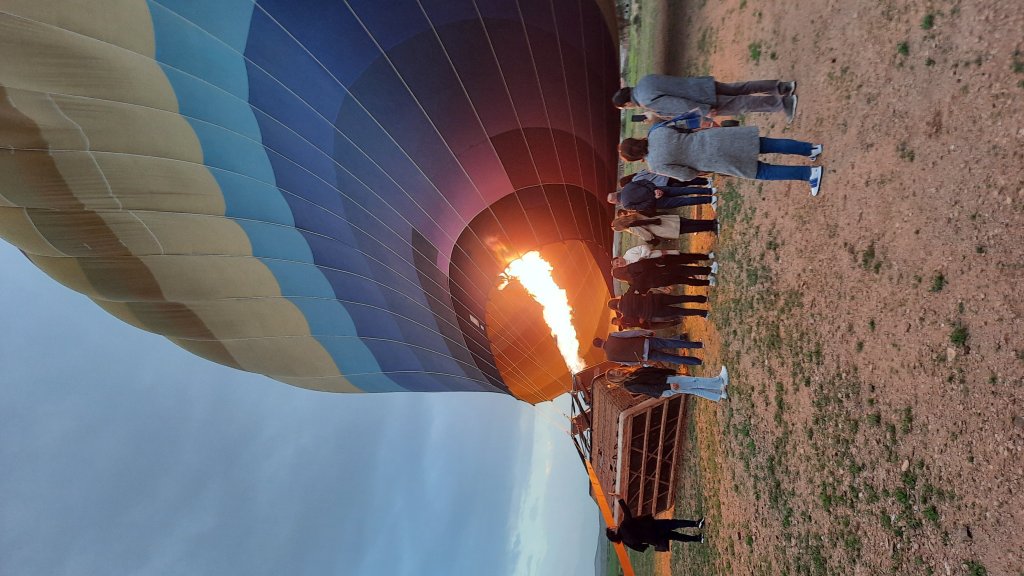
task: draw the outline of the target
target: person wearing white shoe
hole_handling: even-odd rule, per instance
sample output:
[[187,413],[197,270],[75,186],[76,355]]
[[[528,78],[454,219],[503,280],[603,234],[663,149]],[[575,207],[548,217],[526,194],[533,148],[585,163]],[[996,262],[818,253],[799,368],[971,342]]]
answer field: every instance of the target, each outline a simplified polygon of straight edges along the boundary
[[712,76],[696,77],[685,77],[651,74],[640,79],[634,87],[625,87],[617,91],[612,98],[613,104],[620,109],[639,108],[664,119],[673,118],[698,107],[703,115],[720,116],[733,116],[741,114],[759,112],[786,112],[788,118],[791,109],[795,114],[795,95],[796,83],[776,80],[762,80],[727,83],[717,82]]
[[673,249],[654,249],[648,244],[644,243],[626,250],[621,257],[613,258],[611,264],[613,268],[624,266],[635,263],[641,260],[650,259],[656,260],[659,265],[684,264],[697,264],[713,259],[713,254],[683,252]]
[[657,552],[669,552],[671,541],[690,542],[704,542],[702,534],[692,535],[675,532],[683,528],[698,528],[703,526],[703,518],[698,520],[676,519],[656,519],[649,514],[634,517],[630,511],[626,502],[620,499],[618,504],[622,513],[622,518],[617,527],[607,527],[606,536],[611,542],[620,543],[639,552],[644,552],[652,545]]
[[809,182],[811,194],[813,196],[817,196],[820,191],[821,182],[823,174],[823,168],[819,166],[811,168]]
[[789,180],[810,181],[812,168],[808,166],[778,165],[759,161],[759,154],[784,154],[811,157],[816,145],[804,141],[763,137],[758,136],[758,127],[712,128],[695,132],[680,131],[670,126],[660,126],[651,130],[646,138],[626,138],[619,145],[620,156],[627,161],[646,160],[650,171],[683,180],[691,178],[702,172],[709,172],[735,176],[742,178],[764,180]]
[[679,375],[674,369],[664,368],[642,367],[637,369],[617,368],[610,370],[606,375],[606,379],[610,385],[620,387],[634,394],[646,395],[657,398],[683,394],[694,395],[715,402],[727,398],[725,391],[728,381],[727,371],[723,368],[722,372],[716,377],[708,378]]

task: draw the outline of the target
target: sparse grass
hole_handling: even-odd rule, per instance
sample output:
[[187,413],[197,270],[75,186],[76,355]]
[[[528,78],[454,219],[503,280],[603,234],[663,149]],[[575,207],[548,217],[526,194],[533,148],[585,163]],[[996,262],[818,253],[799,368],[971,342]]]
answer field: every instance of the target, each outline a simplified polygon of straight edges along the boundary
[[903,56],[908,56],[910,52],[908,42],[904,41],[897,44],[897,54]]
[[897,152],[899,159],[904,161],[911,162],[915,161],[915,153],[909,146],[906,142],[900,142],[897,146]]
[[875,261],[876,256],[875,243],[873,240],[868,247],[868,248],[863,251],[861,257],[861,266],[865,269],[871,268]]
[[912,429],[913,425],[913,415],[912,408],[908,406],[903,409],[901,421],[901,431],[905,434],[909,433]]
[[934,293],[942,291],[946,284],[946,280],[943,274],[941,272],[935,274],[932,279],[931,285],[929,291]]
[[969,337],[969,331],[965,325],[957,323],[954,327],[949,338],[951,343],[957,346],[963,347]]
[[873,318],[869,320],[868,326],[870,331],[873,332],[876,330],[876,323],[874,319]]
[[971,560],[965,563],[965,567],[969,576],[987,576],[988,572],[984,565],[979,562],[974,560]]
[[934,505],[930,505],[923,510],[922,514],[924,518],[933,524],[938,525],[940,519],[940,515]]
[[923,18],[920,26],[924,30],[930,30],[934,27],[936,14],[933,12],[928,12]]
[[868,423],[872,426],[876,427],[880,426],[882,421],[880,412],[875,412],[867,415],[867,419]]
[[1024,73],[1024,54],[1019,50],[1015,50],[1012,57],[1011,64],[1011,70],[1015,73],[1020,74]]
[[748,53],[750,60],[754,62],[755,64],[759,64],[762,54],[762,42],[753,42],[748,45]]
[[925,61],[925,65],[928,67],[932,67],[936,65],[936,61],[932,58],[928,57]]

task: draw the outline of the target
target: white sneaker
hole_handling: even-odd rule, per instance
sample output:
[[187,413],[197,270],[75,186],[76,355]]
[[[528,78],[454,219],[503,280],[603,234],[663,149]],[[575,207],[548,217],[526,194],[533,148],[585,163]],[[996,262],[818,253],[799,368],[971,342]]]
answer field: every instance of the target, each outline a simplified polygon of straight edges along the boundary
[[706,193],[713,195],[717,194],[717,188],[713,186],[709,186],[709,191]]
[[723,391],[726,386],[728,386],[729,381],[728,374],[727,370],[725,366],[723,366],[720,373],[719,377],[723,380]]
[[710,267],[711,273],[712,274],[717,274],[719,269],[719,263],[717,262],[713,262]]
[[706,181],[705,187],[714,188],[714,181],[712,177],[711,176],[707,176],[705,177]]
[[705,518],[703,517],[699,520],[697,528],[700,529],[704,528]]
[[712,196],[710,205],[715,212],[717,212],[717,208],[718,198],[717,196]]
[[716,286],[717,284],[717,277],[713,274],[708,276],[709,286]]
[[811,195],[816,196],[819,194],[823,172],[823,168],[819,166],[811,167],[811,175],[809,181]]
[[717,257],[716,256],[714,252],[710,252],[706,254],[709,260],[713,260]]
[[778,86],[778,91],[780,95],[785,96],[793,95],[795,92],[797,83],[794,81],[787,82],[780,82]]
[[809,159],[812,161],[816,161],[823,151],[823,144],[817,144],[812,147],[811,155],[810,153]]

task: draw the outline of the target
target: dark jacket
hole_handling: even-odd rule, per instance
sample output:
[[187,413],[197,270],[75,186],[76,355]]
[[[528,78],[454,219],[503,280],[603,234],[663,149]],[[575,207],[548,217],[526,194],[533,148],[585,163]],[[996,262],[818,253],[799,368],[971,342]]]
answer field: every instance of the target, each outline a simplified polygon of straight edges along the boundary
[[667,381],[667,377],[678,375],[676,369],[664,368],[644,367],[635,371],[623,382],[622,387],[628,391],[635,394],[642,394],[656,398],[660,398],[663,393],[671,388]]
[[619,299],[619,310],[624,317],[630,317],[635,318],[642,322],[646,322],[651,321],[655,314],[661,307],[660,295],[646,292],[641,292],[631,286]]
[[617,531],[624,545],[640,552],[645,552],[649,545],[653,545],[657,551],[669,551],[669,540],[664,530],[659,527],[655,518],[649,514],[636,517],[632,516],[625,501],[620,500],[619,504],[623,513],[623,519],[619,524]]
[[648,292],[650,289],[678,284],[681,277],[691,277],[699,274],[699,268],[694,268],[686,265],[676,264],[666,264],[667,260],[663,258],[655,258],[651,259],[643,259],[625,266],[614,268],[612,272],[613,277],[628,283],[631,290],[641,293]]
[[657,200],[654,193],[657,188],[652,182],[646,181],[634,181],[626,184],[619,192],[621,206],[626,209],[635,210],[646,216],[654,216],[657,212]]
[[628,331],[626,332],[612,333],[605,342],[602,347],[608,360],[614,362],[637,363],[643,362],[646,358],[644,351],[644,347],[648,336],[640,334],[649,334],[636,331]]

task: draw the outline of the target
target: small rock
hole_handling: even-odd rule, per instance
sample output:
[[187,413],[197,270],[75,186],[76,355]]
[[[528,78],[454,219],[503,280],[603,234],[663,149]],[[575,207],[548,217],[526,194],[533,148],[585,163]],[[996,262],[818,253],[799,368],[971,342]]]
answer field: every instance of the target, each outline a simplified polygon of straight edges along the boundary
[[1012,420],[1013,425],[1019,429],[1024,429],[1024,416],[1015,416]]
[[946,354],[946,358],[947,362],[951,362],[955,360],[958,354],[957,350],[953,347],[947,347]]
[[968,526],[965,525],[960,528],[958,535],[960,542],[971,542],[973,537],[971,532]]
[[901,465],[901,472],[906,472],[909,468],[910,464],[909,460],[904,460]]

